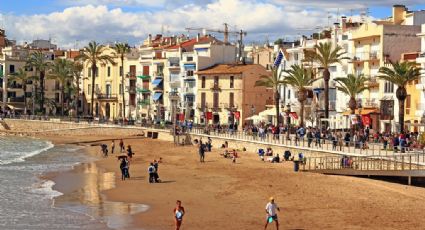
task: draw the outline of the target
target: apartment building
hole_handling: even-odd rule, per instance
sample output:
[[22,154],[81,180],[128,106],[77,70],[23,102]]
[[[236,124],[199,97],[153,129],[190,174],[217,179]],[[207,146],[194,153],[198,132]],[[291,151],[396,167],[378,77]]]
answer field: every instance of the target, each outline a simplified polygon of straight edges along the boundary
[[[417,123],[418,123],[422,124],[417,127],[421,131],[425,131],[425,125],[424,127],[425,121],[425,72],[423,72],[421,77],[419,81],[415,85],[415,89],[412,89],[413,92],[415,90],[418,95],[418,99],[415,101],[417,102],[412,104],[416,106],[415,115],[416,118],[414,121],[414,124],[416,119]],[[421,28],[421,32],[417,35],[421,40],[421,48],[418,56],[416,59],[416,61],[421,68],[425,70],[425,24],[422,24]],[[408,92],[410,92],[409,89]]]
[[378,111],[370,109],[371,114],[361,114],[364,116],[370,116],[370,125],[374,130],[385,131],[395,131],[398,125],[394,116],[398,114],[398,102],[395,95],[397,88],[391,83],[377,78],[380,66],[390,66],[390,63],[400,61],[403,53],[419,52],[420,48],[420,40],[416,35],[420,33],[421,27],[415,24],[425,20],[423,11],[409,13],[404,6],[397,5],[393,7],[393,16],[388,19],[364,24],[357,29],[352,31],[352,37],[351,41],[353,47],[352,60],[350,64],[354,74],[364,74],[372,80],[369,83],[370,90],[366,91],[362,96],[362,106],[377,109]]
[[[166,55],[168,60],[168,64],[166,68],[168,71],[169,87],[172,92],[178,92],[180,97],[179,106],[179,110],[181,114],[184,114],[185,119],[192,120],[196,123],[199,123],[199,113],[196,109],[197,97],[197,88],[199,88],[199,84],[197,71],[203,69],[213,66],[217,64],[235,62],[236,58],[236,47],[230,44],[226,44],[210,35],[200,36],[199,34],[197,37],[184,41],[180,41],[175,45],[166,48]],[[171,112],[171,107],[166,110]],[[171,105],[171,101],[167,103]]]
[[198,79],[197,105],[198,115],[197,120],[201,123],[228,125],[232,124],[236,124],[240,127],[245,123],[245,119],[257,113],[265,110],[267,101],[273,100],[273,91],[264,87],[255,87],[255,82],[263,75],[270,75],[271,73],[262,66],[257,64],[220,64],[198,71],[197,72]]

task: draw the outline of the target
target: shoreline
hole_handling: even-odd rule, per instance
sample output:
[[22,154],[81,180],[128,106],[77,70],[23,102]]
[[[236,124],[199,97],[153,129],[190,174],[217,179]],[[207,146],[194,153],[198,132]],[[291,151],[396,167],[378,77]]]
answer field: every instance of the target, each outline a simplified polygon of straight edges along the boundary
[[[172,210],[177,199],[181,200],[188,213],[182,225],[184,229],[258,229],[264,226],[264,207],[269,196],[274,196],[282,211],[279,216],[282,229],[357,229],[361,228],[374,229],[418,229],[422,224],[420,220],[425,216],[425,208],[420,204],[425,204],[425,189],[363,178],[320,175],[312,173],[294,173],[292,164],[288,163],[274,164],[261,162],[255,154],[241,151],[236,165],[218,155],[220,150],[214,150],[206,155],[206,164],[198,163],[197,149],[192,146],[183,146],[175,147],[172,142],[142,138],[124,140],[126,145],[131,144],[135,153],[130,169],[131,179],[121,182],[118,161],[114,157],[100,158],[93,163],[98,167],[113,173],[116,187],[102,191],[105,196],[105,201],[144,204],[149,205],[149,210],[133,215],[131,226],[136,229],[171,229],[173,225]],[[147,167],[149,162],[160,157],[165,161],[159,167],[160,178],[166,183],[152,184],[147,183]],[[87,150],[97,151],[97,147],[90,147],[88,143],[104,137],[98,136],[72,136],[73,142],[84,139]],[[59,144],[68,144],[62,137],[50,137],[46,135],[37,138],[49,140]],[[59,172],[59,176],[65,173]]]

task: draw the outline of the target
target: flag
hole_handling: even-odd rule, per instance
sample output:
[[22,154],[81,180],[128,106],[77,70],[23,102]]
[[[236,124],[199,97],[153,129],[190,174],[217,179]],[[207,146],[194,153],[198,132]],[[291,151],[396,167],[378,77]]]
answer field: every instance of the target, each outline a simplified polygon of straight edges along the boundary
[[274,62],[274,65],[272,66],[277,67],[281,64],[283,57],[283,53],[281,49],[280,48],[277,56]]
[[298,118],[298,116],[296,112],[290,112],[289,115],[291,118],[297,120]]

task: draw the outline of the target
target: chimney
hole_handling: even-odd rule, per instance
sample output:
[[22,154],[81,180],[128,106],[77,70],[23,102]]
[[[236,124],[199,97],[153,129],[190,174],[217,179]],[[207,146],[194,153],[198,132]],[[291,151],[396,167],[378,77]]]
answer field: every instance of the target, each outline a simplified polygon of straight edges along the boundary
[[393,24],[397,25],[401,25],[402,23],[405,19],[405,15],[407,8],[406,9],[405,5],[394,5],[393,8]]
[[148,36],[148,46],[151,46],[152,44],[152,36],[150,33]]
[[346,23],[347,23],[347,19],[346,16],[342,16],[341,19],[341,23],[342,23],[341,27],[343,32],[345,32],[347,28]]
[[196,37],[196,42],[199,42],[200,38],[200,34],[198,33]]

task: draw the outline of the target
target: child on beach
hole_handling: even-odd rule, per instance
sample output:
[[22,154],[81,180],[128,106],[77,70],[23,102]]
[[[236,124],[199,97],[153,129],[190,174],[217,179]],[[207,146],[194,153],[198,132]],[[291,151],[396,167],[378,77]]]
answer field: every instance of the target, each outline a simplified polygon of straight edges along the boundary
[[267,217],[265,227],[264,229],[267,229],[268,224],[273,222],[274,220],[276,224],[276,229],[279,230],[279,226],[278,219],[277,215],[276,210],[280,212],[280,209],[274,201],[274,198],[272,197],[269,198],[270,202],[268,203],[267,204],[265,209],[267,214]]
[[181,201],[179,200],[177,200],[176,204],[177,206],[173,209],[173,213],[175,221],[175,229],[178,230],[180,229],[182,222],[183,217],[185,213],[184,207],[181,206]]

